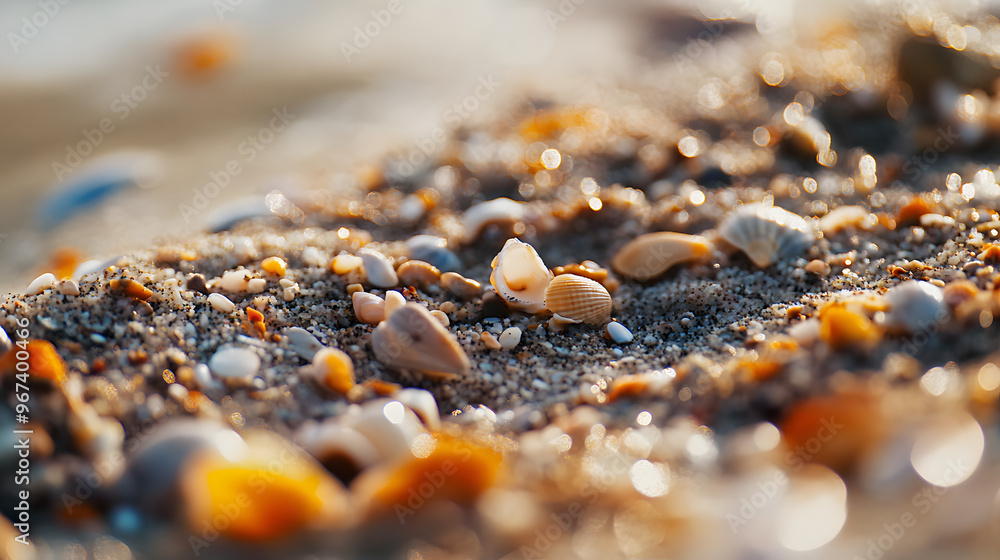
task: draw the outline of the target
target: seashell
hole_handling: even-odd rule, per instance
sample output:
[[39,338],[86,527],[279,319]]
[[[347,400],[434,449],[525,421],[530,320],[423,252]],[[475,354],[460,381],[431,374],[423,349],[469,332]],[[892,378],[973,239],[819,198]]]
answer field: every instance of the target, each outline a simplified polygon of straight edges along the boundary
[[393,312],[406,304],[406,299],[400,292],[393,290],[388,290],[385,295],[385,303],[384,314],[386,317],[390,316]]
[[268,273],[277,276],[285,276],[287,269],[287,263],[282,259],[278,257],[267,257],[261,263],[261,268]]
[[367,401],[354,414],[343,417],[342,424],[355,430],[367,437],[375,447],[382,461],[391,462],[410,455],[410,449],[415,439],[426,431],[416,413],[401,402],[393,399],[380,398]]
[[26,296],[31,296],[39,294],[55,285],[56,279],[52,273],[44,273],[32,281],[28,286],[25,293]]
[[627,277],[641,281],[646,281],[657,277],[676,264],[683,262],[701,259],[712,253],[712,245],[705,237],[674,232],[657,232],[639,236],[620,249],[612,260],[612,268],[617,272]]
[[944,293],[942,289],[928,282],[912,280],[907,280],[889,289],[885,295],[885,299],[890,308],[885,317],[884,326],[890,330],[910,334],[929,329],[937,330],[940,324],[949,317],[948,309],[944,299]]
[[466,210],[462,216],[462,222],[465,232],[465,242],[470,243],[476,240],[485,227],[492,224],[512,224],[523,221],[526,215],[526,204],[502,197],[475,205]]
[[73,216],[90,209],[117,193],[135,185],[145,189],[154,187],[162,178],[164,168],[163,159],[158,152],[135,150],[126,150],[95,158],[82,166],[68,177],[68,181],[48,193],[37,208],[36,217],[42,229],[52,229]]
[[455,272],[447,272],[442,274],[440,279],[441,285],[445,290],[459,298],[465,300],[470,300],[480,295],[482,291],[481,285],[478,281],[466,278]]
[[447,248],[447,240],[433,235],[419,234],[408,239],[405,243],[410,252],[411,258],[427,262],[441,271],[458,271],[461,267],[461,262],[455,254]]
[[423,389],[411,388],[404,388],[393,394],[392,398],[401,402],[415,413],[429,430],[437,431],[440,427],[440,412],[434,396],[431,392]]
[[[271,542],[312,529],[336,527],[349,520],[348,494],[343,485],[306,452],[273,432],[252,429],[243,435],[247,450],[233,458],[210,452],[196,454],[185,466],[179,489],[191,530],[200,531],[206,526],[214,526],[219,534],[233,540],[247,542]],[[215,523],[218,518],[229,518],[229,523]],[[236,499],[250,492],[253,499]],[[235,505],[239,514],[231,514]]]
[[321,348],[315,354],[312,360],[312,373],[320,385],[337,393],[346,394],[355,384],[353,363],[349,355],[337,348]]
[[353,308],[357,319],[363,323],[376,325],[385,320],[386,312],[386,302],[378,296],[367,292],[359,292],[351,293]]
[[397,276],[404,286],[411,286],[425,288],[436,283],[441,276],[441,271],[434,266],[424,261],[418,260],[409,260],[405,262],[396,270]]
[[344,275],[356,269],[362,265],[363,261],[361,257],[348,254],[341,254],[334,258],[331,264],[332,271],[339,275]]
[[449,375],[468,375],[470,368],[468,357],[453,335],[421,305],[410,302],[387,317],[372,333],[372,347],[376,358],[382,363],[396,368],[417,370],[427,373]]
[[556,276],[548,285],[545,291],[545,301],[547,309],[565,319],[593,324],[601,324],[609,320],[612,307],[612,299],[607,290],[599,283],[584,277],[571,274]]
[[511,350],[517,346],[520,342],[522,334],[521,328],[516,327],[510,327],[505,329],[498,338],[498,341],[503,349],[507,350]]
[[316,353],[324,347],[317,338],[306,330],[299,327],[291,327],[282,330],[282,334],[287,338],[290,349],[301,358],[312,361]]
[[778,259],[802,253],[813,241],[815,236],[809,231],[808,223],[801,217],[780,207],[766,206],[760,203],[745,204],[726,218],[719,227],[720,236],[726,241],[739,249],[747,255],[753,263],[759,267],[767,267]]
[[215,310],[224,313],[231,313],[236,307],[236,305],[224,295],[217,293],[213,293],[208,295],[208,301]]
[[620,323],[614,321],[607,324],[606,329],[608,336],[614,341],[619,344],[631,342],[635,336],[625,326]]
[[515,237],[507,240],[503,248],[491,263],[493,270],[490,277],[490,281],[499,296],[506,301],[509,307],[530,313],[537,313],[545,310],[545,290],[553,276],[532,246],[522,242]]
[[334,418],[330,418],[319,424],[313,423],[304,424],[295,434],[295,441],[313,456],[328,470],[347,485],[362,471],[377,464],[381,459],[378,450],[366,436],[352,428],[341,424]]
[[375,287],[384,288],[390,288],[395,287],[398,283],[398,278],[391,262],[385,255],[378,251],[367,249],[362,249],[359,254],[363,262],[369,283]]
[[245,348],[229,347],[217,350],[210,359],[208,365],[212,372],[217,376],[224,379],[236,379],[249,380],[257,375],[261,362],[259,356],[251,350]]
[[827,236],[833,235],[847,228],[852,228],[869,229],[877,223],[877,219],[867,208],[860,206],[848,206],[840,206],[832,210],[819,219],[819,229]]

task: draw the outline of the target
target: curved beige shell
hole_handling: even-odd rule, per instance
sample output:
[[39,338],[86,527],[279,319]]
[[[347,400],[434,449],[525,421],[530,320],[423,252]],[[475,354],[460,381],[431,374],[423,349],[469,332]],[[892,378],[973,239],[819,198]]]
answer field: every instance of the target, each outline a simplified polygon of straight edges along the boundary
[[545,310],[545,290],[553,276],[532,246],[522,242],[516,238],[510,238],[491,264],[493,270],[490,277],[490,281],[499,296],[504,299],[509,307],[531,313],[536,313]]
[[711,254],[713,248],[711,243],[702,236],[673,232],[657,232],[639,236],[620,249],[612,261],[612,267],[619,274],[640,281],[647,281],[659,276],[678,263],[701,259]]
[[364,248],[358,253],[361,259],[369,282],[373,286],[381,288],[390,288],[395,287],[398,283],[398,278],[391,262],[385,255],[378,251],[371,249]]
[[424,288],[437,282],[441,275],[440,270],[425,261],[417,260],[408,260],[397,268],[396,273],[399,280],[405,286],[412,286]]
[[385,311],[384,313],[385,317],[389,317],[394,311],[402,307],[406,304],[406,299],[399,291],[393,290],[388,290],[385,295]]
[[385,314],[386,302],[378,296],[367,292],[359,292],[352,293],[352,302],[354,311],[357,319],[363,323],[376,325],[385,319]]
[[759,267],[766,267],[781,258],[800,254],[814,241],[815,237],[805,220],[796,214],[778,207],[769,206],[759,203],[751,203],[743,206],[727,217],[719,227],[719,234],[727,242],[741,250]]
[[382,363],[395,368],[415,370],[441,376],[469,375],[470,367],[468,357],[453,335],[421,305],[410,302],[395,311],[372,332],[372,345],[375,356]]
[[612,308],[612,299],[607,290],[599,283],[584,277],[571,274],[566,274],[555,277],[548,285],[545,291],[545,300],[547,309],[562,318],[592,324],[602,324],[610,319],[610,315]]
[[484,227],[490,224],[503,223],[512,224],[524,220],[526,203],[516,201],[502,197],[474,205],[464,212],[462,216],[462,222],[465,232],[465,241],[470,243],[476,240]]

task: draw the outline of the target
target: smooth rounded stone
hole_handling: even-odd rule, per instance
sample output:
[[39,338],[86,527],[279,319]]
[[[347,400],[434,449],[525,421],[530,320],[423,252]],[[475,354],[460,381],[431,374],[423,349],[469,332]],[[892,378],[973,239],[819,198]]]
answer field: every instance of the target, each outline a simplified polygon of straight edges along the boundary
[[224,313],[229,313],[236,309],[236,305],[224,295],[216,293],[213,293],[208,296],[208,301],[215,310]]
[[502,332],[498,337],[498,341],[501,347],[506,350],[510,350],[516,347],[520,343],[522,332],[520,328],[516,327],[509,327]]
[[932,330],[936,332],[940,323],[947,319],[949,315],[942,289],[928,282],[912,280],[907,280],[889,289],[885,295],[886,302],[891,306],[885,317],[885,326],[891,329],[912,334],[924,330]]
[[80,295],[80,291],[78,283],[76,281],[67,279],[59,282],[56,287],[57,290],[60,294],[72,296],[76,296]]
[[214,286],[226,291],[236,293],[246,291],[252,276],[249,270],[245,270],[226,271],[219,281]]
[[447,239],[427,234],[420,234],[412,237],[405,242],[410,252],[411,258],[429,263],[442,272],[458,271],[461,267],[461,262],[457,256],[447,248]]
[[56,280],[55,276],[51,273],[44,273],[32,281],[28,286],[25,295],[30,296],[37,295],[50,288],[55,284]]
[[286,337],[288,341],[289,347],[294,353],[305,360],[312,361],[316,353],[325,346],[313,335],[306,330],[299,327],[291,327],[281,330],[282,335]]
[[620,323],[616,322],[612,322],[607,324],[607,332],[611,339],[620,344],[631,342],[634,337],[630,330]]
[[218,350],[209,361],[209,367],[216,376],[227,379],[251,379],[257,374],[260,367],[260,357],[250,349],[230,347]]
[[398,278],[392,264],[386,256],[379,252],[374,250],[362,249],[359,255],[362,259],[369,282],[374,286],[381,288],[390,288],[395,287],[398,283]]

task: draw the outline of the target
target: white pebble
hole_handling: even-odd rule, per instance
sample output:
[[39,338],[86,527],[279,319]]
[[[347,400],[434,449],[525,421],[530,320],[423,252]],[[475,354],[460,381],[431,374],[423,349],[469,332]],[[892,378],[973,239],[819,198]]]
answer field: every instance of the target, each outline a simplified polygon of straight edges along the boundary
[[618,358],[622,357],[624,353],[620,348],[614,348],[613,350],[612,348],[612,353]]
[[25,295],[30,296],[36,295],[50,288],[55,284],[56,280],[55,276],[51,273],[44,273],[31,282],[27,288]]
[[260,358],[250,349],[229,347],[217,351],[211,358],[208,365],[212,372],[219,377],[233,379],[251,379],[256,375],[260,367]]
[[385,316],[387,317],[394,311],[406,305],[406,299],[401,293],[395,290],[386,291],[385,298]]
[[374,250],[362,249],[359,254],[362,259],[368,279],[369,283],[376,287],[385,288],[390,288],[395,287],[398,283],[398,278],[392,264],[386,256],[379,252]]
[[313,267],[318,267],[323,264],[322,257],[319,251],[316,247],[309,246],[303,249],[300,257],[305,265]]
[[266,280],[262,278],[255,278],[250,280],[247,284],[247,291],[251,293],[261,293],[265,290],[266,286]]
[[616,322],[612,322],[607,324],[607,331],[610,337],[617,343],[627,343],[633,340],[633,335],[623,324]]
[[299,327],[291,327],[283,330],[282,333],[288,340],[289,348],[295,353],[304,359],[311,361],[318,350],[324,347],[317,338],[306,330]]
[[57,286],[57,291],[64,295],[75,296],[80,295],[80,291],[79,286],[76,281],[67,279],[60,282]]
[[504,330],[499,337],[499,343],[503,349],[510,350],[516,347],[520,343],[522,332],[518,327],[511,327]]
[[248,270],[237,270],[235,271],[228,271],[224,273],[221,279],[217,282],[216,286],[228,292],[242,292],[247,290],[251,275]]
[[218,293],[213,293],[208,296],[209,302],[214,309],[223,313],[228,313],[233,311],[237,307],[230,299],[223,295]]

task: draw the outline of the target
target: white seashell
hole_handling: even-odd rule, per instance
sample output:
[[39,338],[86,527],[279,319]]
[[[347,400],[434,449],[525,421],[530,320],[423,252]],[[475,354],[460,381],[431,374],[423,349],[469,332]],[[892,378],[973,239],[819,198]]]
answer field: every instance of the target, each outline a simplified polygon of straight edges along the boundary
[[55,284],[56,280],[55,276],[51,273],[44,273],[32,281],[28,286],[25,295],[30,296],[37,295],[50,288]]
[[378,296],[367,292],[354,292],[352,295],[352,301],[355,314],[358,320],[363,323],[376,325],[385,320],[386,314],[386,302]]
[[611,322],[607,324],[607,332],[609,337],[617,343],[621,344],[631,342],[635,336],[623,325],[617,322]]
[[365,402],[357,413],[343,418],[343,425],[352,428],[366,437],[375,447],[382,461],[390,461],[410,456],[410,447],[416,437],[425,432],[419,417],[400,401],[388,399],[376,399]]
[[387,317],[372,333],[372,347],[376,358],[381,362],[392,367],[448,376],[459,375],[468,375],[470,368],[468,357],[453,335],[421,305],[410,302]]
[[290,349],[303,359],[311,361],[317,352],[324,347],[317,338],[306,330],[298,327],[291,327],[282,330],[282,334],[287,338]]
[[545,301],[547,309],[565,319],[593,324],[601,324],[609,320],[612,307],[612,299],[606,288],[596,281],[580,276],[572,274],[564,274],[556,277],[549,283],[545,291]]
[[261,362],[259,356],[251,350],[245,348],[229,347],[216,351],[209,361],[209,367],[216,376],[229,379],[250,379],[257,375]]
[[498,338],[498,341],[503,349],[510,350],[516,347],[520,343],[522,332],[520,328],[516,327],[510,327],[505,329]]
[[213,293],[208,295],[208,301],[215,310],[224,313],[231,313],[236,307],[236,305],[224,295],[217,293]]
[[398,278],[391,262],[385,255],[378,251],[367,249],[362,249],[359,255],[363,262],[369,283],[375,287],[384,288],[390,288],[395,287],[398,283]]
[[411,286],[425,288],[436,283],[441,276],[441,271],[429,263],[419,260],[409,260],[405,262],[396,270],[397,276],[404,286]]
[[333,272],[339,275],[344,275],[356,269],[362,265],[363,261],[361,257],[348,254],[341,254],[334,258],[332,265]]
[[416,413],[420,418],[428,429],[437,431],[440,427],[440,416],[439,409],[433,394],[427,390],[414,388],[404,388],[392,394],[392,398],[401,402]]
[[780,207],[766,206],[760,203],[751,203],[743,206],[727,217],[719,227],[719,234],[726,241],[742,251],[759,267],[766,267],[781,258],[799,254],[814,242],[814,236],[809,230],[807,222],[801,217]]
[[509,307],[530,313],[538,313],[545,309],[545,290],[553,276],[532,246],[514,238],[507,240],[503,248],[491,263],[493,270],[489,279],[498,295],[506,301]]
[[912,280],[907,280],[889,289],[885,295],[885,301],[891,307],[885,316],[884,326],[893,331],[913,334],[922,331],[938,331],[941,323],[948,319],[949,315],[947,306],[944,300],[944,290],[928,282]]
[[235,293],[247,291],[252,276],[251,271],[245,270],[226,271],[220,279],[213,283],[213,286],[228,292]]
[[674,232],[656,232],[637,237],[618,251],[612,261],[612,266],[616,272],[633,279],[645,281],[658,277],[671,267],[679,263],[704,258],[712,253],[713,246],[705,237]]
[[56,287],[57,290],[60,294],[74,296],[80,295],[80,291],[79,286],[77,282],[73,280],[67,279],[59,282]]
[[469,243],[475,241],[486,226],[491,224],[500,223],[511,224],[525,220],[527,204],[506,198],[498,198],[473,206],[465,211],[462,217],[462,222],[465,232],[465,241]]
[[385,302],[384,313],[385,317],[389,316],[396,310],[402,307],[406,304],[406,298],[399,292],[394,290],[386,291],[385,298]]
[[450,293],[461,299],[470,300],[480,295],[482,291],[481,285],[478,281],[466,278],[455,272],[447,272],[441,275],[440,283],[443,288]]

